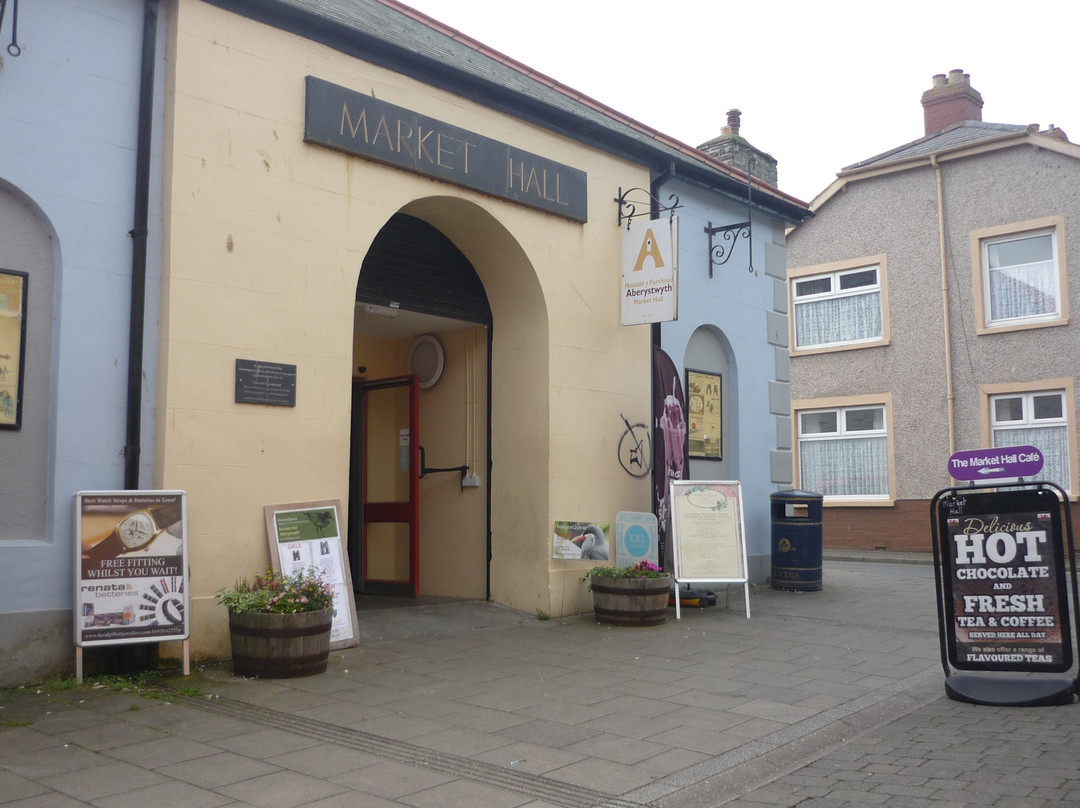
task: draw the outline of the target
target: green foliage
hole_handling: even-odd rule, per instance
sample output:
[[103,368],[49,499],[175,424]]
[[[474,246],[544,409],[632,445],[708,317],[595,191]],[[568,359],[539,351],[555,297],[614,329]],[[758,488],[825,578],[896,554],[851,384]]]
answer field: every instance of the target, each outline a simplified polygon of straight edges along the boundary
[[657,566],[647,561],[643,560],[636,563],[623,566],[596,566],[584,576],[583,580],[588,580],[592,578],[612,579],[635,578],[657,578],[668,577],[669,573],[663,571]]
[[322,573],[313,568],[288,574],[268,569],[250,582],[245,578],[237,581],[233,588],[219,590],[216,596],[218,602],[234,612],[291,613],[317,611],[333,606],[332,586],[324,580]]
[[538,608],[536,611],[536,619],[539,621],[546,621],[550,620],[550,616],[547,612],[543,610]]
[[78,682],[74,676],[66,676],[54,675],[38,685],[38,690],[57,691],[63,691],[72,690],[78,687]]

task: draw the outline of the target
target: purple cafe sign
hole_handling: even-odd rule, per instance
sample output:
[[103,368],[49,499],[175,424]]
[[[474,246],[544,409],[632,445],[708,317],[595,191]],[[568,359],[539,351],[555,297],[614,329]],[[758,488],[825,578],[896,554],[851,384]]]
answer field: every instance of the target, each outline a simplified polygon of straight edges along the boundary
[[950,458],[948,468],[950,475],[957,481],[974,481],[1005,478],[1033,477],[1043,469],[1044,461],[1041,451],[1031,446],[1017,446],[955,452]]

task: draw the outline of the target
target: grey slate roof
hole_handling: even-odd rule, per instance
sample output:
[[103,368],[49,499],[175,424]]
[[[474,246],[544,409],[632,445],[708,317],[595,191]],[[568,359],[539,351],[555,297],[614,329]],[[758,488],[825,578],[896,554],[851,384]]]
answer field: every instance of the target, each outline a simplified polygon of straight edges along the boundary
[[986,123],[979,121],[965,121],[937,132],[843,168],[844,172],[864,168],[884,165],[912,158],[930,155],[961,146],[969,146],[1007,134],[1025,131],[1028,127],[1024,125]]
[[[322,43],[366,61],[376,63],[564,135],[646,165],[658,175],[674,168],[677,176],[744,201],[746,194],[745,173],[632,119],[496,51],[393,0],[203,0],[211,4]],[[809,214],[805,203],[768,185],[754,181],[754,204],[795,223]]]

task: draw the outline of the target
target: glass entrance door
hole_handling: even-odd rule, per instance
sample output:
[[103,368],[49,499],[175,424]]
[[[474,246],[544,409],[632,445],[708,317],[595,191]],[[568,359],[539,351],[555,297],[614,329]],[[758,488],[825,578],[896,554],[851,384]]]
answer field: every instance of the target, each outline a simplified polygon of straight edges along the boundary
[[350,557],[354,579],[361,593],[416,597],[418,593],[419,569],[418,495],[419,491],[418,379],[412,375],[383,380],[354,382],[353,407],[353,456],[350,491]]

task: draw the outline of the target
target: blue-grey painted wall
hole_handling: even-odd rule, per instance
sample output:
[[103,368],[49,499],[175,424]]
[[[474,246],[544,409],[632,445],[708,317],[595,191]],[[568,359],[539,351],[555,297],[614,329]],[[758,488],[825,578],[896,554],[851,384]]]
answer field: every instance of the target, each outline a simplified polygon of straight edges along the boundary
[[661,324],[661,346],[685,375],[686,367],[722,373],[724,397],[722,461],[691,459],[690,478],[705,480],[738,480],[742,484],[745,532],[750,580],[764,582],[771,570],[771,542],[770,493],[791,486],[789,367],[787,345],[784,221],[756,208],[751,212],[752,239],[740,238],[734,245],[730,259],[723,266],[714,266],[709,279],[709,239],[704,228],[747,221],[747,201],[723,197],[676,180],[663,184],[659,194],[665,201],[672,192],[679,197],[679,287],[678,320]]
[[[9,12],[0,33],[0,267],[29,271],[30,311],[26,392],[47,390],[24,403],[22,431],[0,430],[0,456],[43,482],[45,490],[40,503],[27,506],[0,492],[0,522],[21,526],[0,532],[0,686],[26,682],[74,666],[71,608],[73,593],[73,494],[82,489],[123,489],[127,398],[129,316],[133,247],[135,165],[144,0],[25,0],[19,4],[18,41],[23,53],[11,56],[12,16]],[[141,487],[151,487],[160,262],[161,130],[164,78],[165,22],[158,20],[154,157],[152,171],[147,313],[145,325]],[[33,432],[45,428],[45,439]]]

